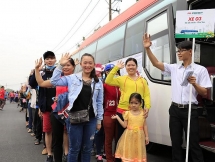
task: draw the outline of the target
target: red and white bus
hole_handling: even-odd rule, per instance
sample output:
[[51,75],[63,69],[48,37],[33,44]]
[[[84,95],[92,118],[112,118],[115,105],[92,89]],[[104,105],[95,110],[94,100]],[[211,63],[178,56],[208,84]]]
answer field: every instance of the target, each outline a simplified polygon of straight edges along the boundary
[[[111,62],[115,63],[118,60],[124,60],[129,57],[133,57],[137,58],[139,67],[138,69],[140,73],[148,82],[151,94],[151,107],[149,115],[147,119],[150,139],[151,144],[156,143],[171,146],[170,136],[168,123],[169,121],[169,115],[168,110],[171,103],[171,81],[169,76],[162,75],[161,71],[152,66],[144,50],[142,43],[142,35],[147,32],[151,35],[152,45],[151,49],[155,55],[160,61],[168,63],[181,63],[177,60],[176,53],[176,44],[184,39],[174,39],[176,9],[177,10],[208,9],[215,8],[214,0],[140,0],[124,12],[88,37],[74,53],[73,57],[74,59],[79,58],[79,60],[84,53],[90,53],[95,57],[96,63],[100,63],[104,65]],[[203,99],[199,98],[200,130],[199,130],[201,138],[200,145],[205,148],[215,153],[215,96],[214,87],[208,93],[208,99]],[[196,43],[195,62],[200,64],[208,68],[212,82],[215,75],[215,41],[214,37],[209,39],[196,39]],[[76,66],[76,72],[80,72],[80,67]],[[125,74],[125,69],[121,71]],[[213,87],[215,83],[213,82]]]

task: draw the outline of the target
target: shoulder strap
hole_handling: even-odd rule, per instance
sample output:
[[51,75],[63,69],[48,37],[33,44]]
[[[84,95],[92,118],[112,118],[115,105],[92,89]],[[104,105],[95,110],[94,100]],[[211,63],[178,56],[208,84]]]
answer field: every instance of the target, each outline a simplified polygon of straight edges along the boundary
[[95,84],[96,84],[94,80],[93,90],[91,94],[90,101],[88,105],[88,111],[90,109],[92,101],[92,99],[94,92],[95,88]]

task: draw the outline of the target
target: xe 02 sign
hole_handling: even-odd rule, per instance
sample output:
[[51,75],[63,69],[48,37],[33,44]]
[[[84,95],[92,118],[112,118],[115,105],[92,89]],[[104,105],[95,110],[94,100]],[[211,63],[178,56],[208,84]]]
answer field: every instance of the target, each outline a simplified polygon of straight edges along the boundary
[[175,34],[175,38],[210,38],[214,37],[215,29],[215,9],[207,9],[205,10],[191,10],[177,11],[176,14],[176,23]]

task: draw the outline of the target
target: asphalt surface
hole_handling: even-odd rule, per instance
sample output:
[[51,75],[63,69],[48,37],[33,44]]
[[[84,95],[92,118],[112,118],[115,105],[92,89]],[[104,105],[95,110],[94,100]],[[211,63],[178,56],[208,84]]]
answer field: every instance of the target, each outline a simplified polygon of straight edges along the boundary
[[34,137],[30,137],[32,136],[27,132],[27,130],[25,126],[25,113],[23,112],[19,112],[19,109],[17,108],[17,104],[13,103],[11,104],[7,102],[3,110],[4,111],[0,111],[0,162],[41,162],[45,161],[46,158],[47,157],[41,154],[43,148],[42,144],[38,145],[34,145]]
[[[27,130],[25,126],[25,114],[24,112],[20,112],[15,103],[11,104],[7,102],[7,103],[2,111],[0,109],[0,162],[45,162],[46,158],[46,155],[42,155],[41,153],[43,149],[43,144],[38,145],[34,145],[34,137],[31,137],[29,133],[27,133]],[[160,145],[156,145],[156,150],[147,154],[148,160],[148,162],[171,162],[171,147]],[[215,158],[215,154],[211,153],[207,151],[203,150],[204,158],[205,158],[205,162],[213,162]],[[91,158],[91,162],[96,162],[95,158],[93,155]]]
[[[41,153],[43,149],[43,142],[39,145],[34,145],[34,137],[31,136],[29,132],[28,134],[25,125],[25,113],[23,112],[19,112],[19,108],[17,108],[17,104],[14,103],[10,104],[7,100],[7,102],[2,111],[0,109],[0,162],[45,162],[46,160],[46,155],[42,155]],[[95,158],[93,155],[91,159],[92,162],[96,162]]]
[[[32,136],[27,132],[27,130],[25,126],[25,113],[23,112],[19,112],[19,108],[17,108],[17,104],[13,103],[11,104],[7,101],[6,105],[2,111],[0,109],[0,162],[45,162],[46,158],[46,155],[42,155],[41,153],[43,149],[43,142],[39,145],[34,145],[34,137],[30,137]],[[152,162],[157,161],[162,162],[171,162],[169,154],[170,149],[168,147],[164,149],[167,154],[163,153],[161,153],[161,155],[159,150],[158,156],[157,155],[149,154],[148,156],[148,160]],[[94,155],[90,158],[92,162],[96,162]],[[158,157],[157,160],[156,159],[156,155]]]

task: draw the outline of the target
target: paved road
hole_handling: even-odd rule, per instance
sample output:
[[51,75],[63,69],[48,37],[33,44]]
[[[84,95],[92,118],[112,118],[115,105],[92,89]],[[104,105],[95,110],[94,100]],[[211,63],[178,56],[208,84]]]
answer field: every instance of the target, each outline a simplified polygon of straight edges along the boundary
[[[41,154],[42,148],[43,150],[43,145],[37,145],[39,146],[34,145],[34,137],[31,137],[29,133],[27,133],[27,129],[25,127],[25,113],[21,112],[16,108],[16,104],[11,104],[7,103],[5,106],[3,111],[0,111],[0,162],[44,162],[46,158],[46,156]],[[151,162],[171,162],[171,149],[170,147],[158,145],[156,150],[158,150],[152,153],[148,153],[148,161]],[[211,159],[215,159],[215,154],[212,154],[204,150],[205,162],[212,162]],[[96,162],[95,158],[93,156],[91,162]]]

